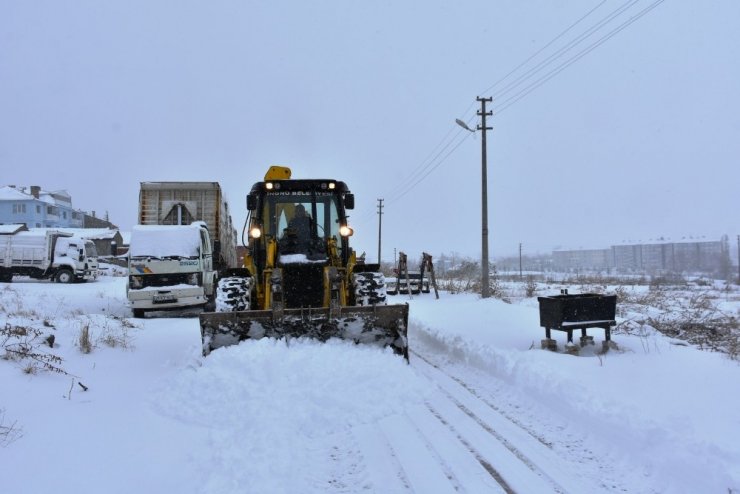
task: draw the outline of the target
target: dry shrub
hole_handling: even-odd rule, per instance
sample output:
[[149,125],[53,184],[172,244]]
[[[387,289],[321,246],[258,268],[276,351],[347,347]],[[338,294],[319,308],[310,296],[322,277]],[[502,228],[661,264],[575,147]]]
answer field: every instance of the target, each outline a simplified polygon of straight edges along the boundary
[[82,353],[88,354],[91,353],[93,346],[90,336],[90,327],[89,323],[84,323],[81,328],[78,339],[78,345]]

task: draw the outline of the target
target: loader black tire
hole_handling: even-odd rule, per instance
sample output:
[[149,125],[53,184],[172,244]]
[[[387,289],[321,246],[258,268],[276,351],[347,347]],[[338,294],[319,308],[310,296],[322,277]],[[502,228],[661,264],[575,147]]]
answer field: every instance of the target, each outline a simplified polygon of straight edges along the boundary
[[251,309],[251,294],[253,279],[250,277],[233,276],[222,278],[218,281],[216,293],[215,312],[224,312],[243,311]]
[[355,300],[355,305],[363,306],[374,305],[387,305],[385,278],[382,273],[372,272],[362,272],[353,274],[353,284]]

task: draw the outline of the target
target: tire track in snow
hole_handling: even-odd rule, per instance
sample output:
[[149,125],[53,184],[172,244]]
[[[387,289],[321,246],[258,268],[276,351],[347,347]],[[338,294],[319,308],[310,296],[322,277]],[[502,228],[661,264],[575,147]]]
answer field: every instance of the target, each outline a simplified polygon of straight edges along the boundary
[[386,417],[375,424],[352,428],[352,435],[366,466],[366,473],[374,492],[418,493],[423,494],[430,492],[439,493],[510,493],[514,491],[502,487],[491,472],[470,449],[436,417],[425,404],[419,404],[408,409],[405,413]]
[[352,433],[364,459],[367,465],[373,467],[367,469],[368,476],[376,491],[391,494],[414,492],[411,487],[410,481],[405,472],[395,452],[378,424],[372,424],[353,428]]
[[[460,379],[452,376],[420,354],[412,351],[416,358],[412,363],[418,370],[438,387],[442,396],[429,403],[430,409],[456,433],[490,464],[499,466],[494,468],[515,491],[523,491],[533,488],[526,483],[534,481],[533,475],[539,478],[540,487],[553,492],[589,492],[601,490],[605,486],[589,484],[582,479],[578,472],[573,470],[570,465],[562,461],[551,449],[549,444],[540,437],[507,416],[491,403],[481,398],[475,390]],[[503,467],[501,452],[494,446],[494,442],[501,446],[515,462],[509,462]],[[479,436],[483,433],[496,441],[481,441]],[[476,424],[477,430],[465,424],[464,418]],[[528,476],[521,469],[522,464],[529,472]]]

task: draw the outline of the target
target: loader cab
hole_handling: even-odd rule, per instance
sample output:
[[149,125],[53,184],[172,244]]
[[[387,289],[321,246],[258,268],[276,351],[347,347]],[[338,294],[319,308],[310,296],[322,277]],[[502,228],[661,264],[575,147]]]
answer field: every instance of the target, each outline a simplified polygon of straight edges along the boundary
[[288,256],[297,256],[309,262],[328,261],[327,241],[335,238],[338,253],[343,265],[347,264],[350,253],[348,239],[352,232],[347,223],[346,210],[354,206],[354,198],[344,183],[333,180],[277,180],[256,183],[253,187],[247,199],[247,206],[250,211],[249,230],[249,246],[259,271],[264,268],[267,244],[272,239],[276,240],[279,257]]

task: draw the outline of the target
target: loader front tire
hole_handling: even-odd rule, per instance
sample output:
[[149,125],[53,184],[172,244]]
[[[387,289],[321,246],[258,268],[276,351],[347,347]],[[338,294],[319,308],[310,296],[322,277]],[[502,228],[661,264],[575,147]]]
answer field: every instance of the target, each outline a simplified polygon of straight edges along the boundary
[[251,308],[252,277],[243,277],[235,276],[222,278],[218,281],[215,304],[215,312],[222,312],[245,311]]
[[376,305],[387,305],[385,277],[382,273],[372,272],[362,272],[353,274],[353,284],[355,299],[355,305],[363,306]]

